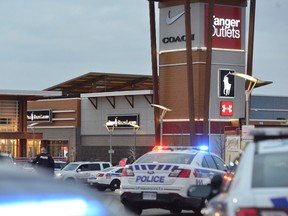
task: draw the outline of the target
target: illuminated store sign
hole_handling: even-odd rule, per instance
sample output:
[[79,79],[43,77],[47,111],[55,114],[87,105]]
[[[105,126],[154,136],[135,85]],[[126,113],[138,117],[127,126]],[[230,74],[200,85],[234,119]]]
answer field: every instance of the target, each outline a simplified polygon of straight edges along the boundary
[[133,125],[138,125],[139,127],[139,115],[110,115],[112,116],[107,116],[107,123],[111,123],[108,125],[112,125],[117,128],[133,128],[132,124]]
[[[241,39],[242,35],[241,28],[241,8],[235,7],[219,6],[219,5],[214,7],[213,24],[213,44],[212,46],[215,48],[241,49]],[[208,7],[206,4],[205,9],[205,30],[207,30],[208,24]],[[205,44],[207,44],[207,39],[205,36]]]
[[45,110],[28,110],[27,113],[27,121],[40,122],[52,122],[52,111],[49,109]]
[[221,101],[220,104],[220,115],[223,116],[233,116],[233,102],[229,101]]
[[219,97],[234,97],[234,89],[235,83],[234,76],[229,74],[236,71],[227,69],[222,69],[220,70],[219,71]]

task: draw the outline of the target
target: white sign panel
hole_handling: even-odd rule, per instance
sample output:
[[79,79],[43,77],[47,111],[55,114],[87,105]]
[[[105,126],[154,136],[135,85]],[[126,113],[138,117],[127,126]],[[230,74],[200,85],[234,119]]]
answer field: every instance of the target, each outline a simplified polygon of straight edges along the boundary
[[256,127],[253,125],[242,125],[242,139],[245,140],[253,140],[253,135],[250,134],[251,130],[252,130]]
[[225,148],[227,152],[232,152],[241,150],[240,149],[240,136],[234,135],[229,135],[231,136],[226,136],[225,144]]
[[[180,49],[186,49],[186,43],[185,20],[185,12],[184,5],[179,5],[177,6],[164,8],[160,8],[160,15],[159,20],[160,28],[159,47],[160,51]],[[191,27],[192,47],[200,47],[200,40],[204,44],[203,38],[200,38],[200,34],[203,30],[199,27],[204,25],[204,20],[199,18],[201,13],[203,18],[204,6],[198,3],[193,3],[195,4],[191,4]]]

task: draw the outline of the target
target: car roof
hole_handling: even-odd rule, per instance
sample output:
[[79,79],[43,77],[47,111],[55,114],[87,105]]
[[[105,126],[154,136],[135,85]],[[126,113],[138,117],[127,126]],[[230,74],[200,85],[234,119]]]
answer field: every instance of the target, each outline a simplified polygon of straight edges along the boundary
[[253,137],[254,141],[257,142],[263,140],[279,139],[288,138],[288,128],[286,127],[280,127],[282,128],[276,127],[266,127],[264,128],[256,128],[250,131],[250,133]]
[[99,163],[109,163],[111,162],[101,161],[77,161],[73,162],[69,162],[72,164],[81,164],[79,163],[84,164]]
[[0,156],[4,156],[11,157],[11,154],[2,152],[0,152]]
[[54,160],[55,163],[67,163],[67,162],[59,160]]

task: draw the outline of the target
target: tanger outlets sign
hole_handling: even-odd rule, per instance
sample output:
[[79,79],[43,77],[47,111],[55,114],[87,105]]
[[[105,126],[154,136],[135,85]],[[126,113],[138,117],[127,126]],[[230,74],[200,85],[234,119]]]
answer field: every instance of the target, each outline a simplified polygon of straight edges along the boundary
[[236,71],[233,70],[225,69],[220,69],[219,72],[219,97],[234,97],[235,81],[235,76],[229,74]]
[[107,125],[110,125],[115,127],[116,128],[133,128],[132,124],[133,125],[138,125],[139,127],[139,115],[111,115],[107,116]]
[[[220,6],[218,5],[214,7],[213,24],[213,35],[212,33],[213,39],[212,46],[215,48],[240,49],[241,49],[241,41],[242,37],[241,26],[241,8],[234,7]],[[207,32],[208,26],[208,9],[209,9],[208,5],[205,5],[205,29]],[[207,45],[207,39],[205,36],[205,45]]]
[[27,113],[27,121],[40,122],[52,122],[52,111],[49,109],[45,110],[28,110]]

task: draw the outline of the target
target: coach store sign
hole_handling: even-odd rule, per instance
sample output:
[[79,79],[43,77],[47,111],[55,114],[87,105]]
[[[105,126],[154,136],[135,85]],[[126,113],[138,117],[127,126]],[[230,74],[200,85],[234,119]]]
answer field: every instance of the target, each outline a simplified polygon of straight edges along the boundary
[[52,113],[51,109],[47,109],[43,110],[28,110],[27,113],[27,121],[40,122],[52,122]]
[[107,116],[107,123],[111,123],[116,128],[133,128],[132,124],[133,125],[139,125],[139,115],[111,115]]

